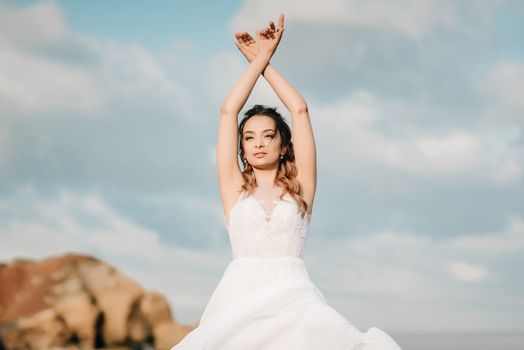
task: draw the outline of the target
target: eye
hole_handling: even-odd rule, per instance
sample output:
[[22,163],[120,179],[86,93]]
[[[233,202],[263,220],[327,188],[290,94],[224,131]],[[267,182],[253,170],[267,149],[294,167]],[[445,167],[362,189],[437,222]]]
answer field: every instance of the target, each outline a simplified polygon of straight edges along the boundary
[[266,137],[274,138],[274,135],[268,134],[270,135],[266,135]]
[[246,137],[245,140],[248,140],[253,138],[249,136],[250,137]]

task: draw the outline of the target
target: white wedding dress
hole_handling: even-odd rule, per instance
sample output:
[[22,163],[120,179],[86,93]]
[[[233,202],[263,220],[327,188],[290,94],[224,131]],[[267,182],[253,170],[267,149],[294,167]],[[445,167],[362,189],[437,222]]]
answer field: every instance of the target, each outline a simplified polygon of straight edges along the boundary
[[399,345],[386,333],[377,327],[371,327],[365,332],[361,332],[326,302],[325,297],[310,279],[303,258],[305,243],[311,216],[301,217],[294,199],[287,193],[283,200],[273,200],[276,204],[270,216],[253,194],[246,197],[243,193],[224,221],[229,234],[233,256],[202,314],[199,325],[170,350],[256,350],[261,349],[280,350],[400,350]]

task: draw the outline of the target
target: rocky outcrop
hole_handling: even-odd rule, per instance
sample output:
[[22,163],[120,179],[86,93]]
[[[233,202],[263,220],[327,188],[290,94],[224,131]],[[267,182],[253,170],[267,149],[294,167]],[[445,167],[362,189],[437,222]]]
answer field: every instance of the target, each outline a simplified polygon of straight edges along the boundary
[[55,347],[66,347],[70,349],[88,349],[108,347],[133,348],[140,346],[160,349],[168,349],[178,342],[197,325],[185,326],[174,321],[167,300],[160,294],[144,290],[140,285],[111,266],[94,258],[80,255],[65,255],[36,262],[24,260],[20,260],[0,265],[0,349],[47,349]]

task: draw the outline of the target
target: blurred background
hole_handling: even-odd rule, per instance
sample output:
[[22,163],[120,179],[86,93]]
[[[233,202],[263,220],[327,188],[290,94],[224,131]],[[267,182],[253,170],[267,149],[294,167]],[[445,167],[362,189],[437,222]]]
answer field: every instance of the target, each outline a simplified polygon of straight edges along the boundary
[[[308,102],[318,153],[318,184],[305,258],[312,279],[324,293],[328,302],[360,329],[376,326],[394,334],[477,332],[524,332],[524,281],[521,277],[524,258],[524,5],[522,1],[353,0],[295,1],[88,1],[0,1],[0,262],[22,258],[39,259],[74,252],[101,258],[145,287],[165,295],[177,321],[190,324],[197,320],[232,257],[219,196],[215,165],[216,133],[221,102],[248,64],[235,46],[234,32],[262,29],[282,11],[286,16],[286,31],[271,63],[298,89]],[[257,103],[275,106],[289,119],[288,113],[262,77],[243,110]]]

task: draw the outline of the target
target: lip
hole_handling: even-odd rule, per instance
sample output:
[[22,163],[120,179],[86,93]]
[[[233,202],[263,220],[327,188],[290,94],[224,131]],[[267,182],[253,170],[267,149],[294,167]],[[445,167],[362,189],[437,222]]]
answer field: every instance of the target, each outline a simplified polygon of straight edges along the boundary
[[264,152],[257,152],[259,153],[254,153],[255,158],[256,157],[260,157],[259,158],[264,156],[268,153]]

